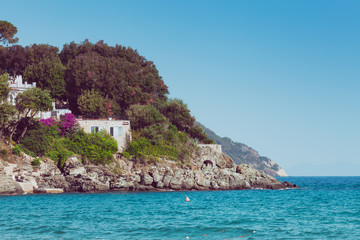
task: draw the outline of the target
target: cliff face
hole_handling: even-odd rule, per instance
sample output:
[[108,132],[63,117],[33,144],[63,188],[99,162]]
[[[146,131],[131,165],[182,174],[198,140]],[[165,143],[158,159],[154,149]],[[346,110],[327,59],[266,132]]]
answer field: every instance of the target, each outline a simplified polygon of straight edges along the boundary
[[284,170],[277,164],[272,160],[266,157],[258,155],[258,152],[242,143],[233,142],[231,139],[226,137],[222,138],[217,135],[214,132],[200,124],[204,131],[210,139],[213,139],[216,143],[221,145],[224,152],[232,158],[236,164],[247,164],[258,170],[261,170],[268,174],[272,176],[279,177],[277,176],[284,177],[288,176]]
[[124,159],[119,157],[110,164],[106,166],[86,165],[82,164],[76,157],[72,157],[67,160],[61,170],[50,160],[45,162],[41,162],[40,166],[33,168],[30,163],[31,159],[29,158],[22,159],[21,163],[7,163],[3,162],[0,166],[0,194],[15,194],[25,192],[31,193],[36,192],[44,193],[59,192],[89,192],[112,191],[157,191],[180,190],[213,190],[248,189],[254,188],[273,189],[294,188],[295,186],[285,182],[283,183],[261,171],[256,170],[245,164],[236,166],[230,157],[210,147],[203,146],[193,158],[191,166],[186,167],[178,165],[172,161],[164,160],[151,165],[138,163]]

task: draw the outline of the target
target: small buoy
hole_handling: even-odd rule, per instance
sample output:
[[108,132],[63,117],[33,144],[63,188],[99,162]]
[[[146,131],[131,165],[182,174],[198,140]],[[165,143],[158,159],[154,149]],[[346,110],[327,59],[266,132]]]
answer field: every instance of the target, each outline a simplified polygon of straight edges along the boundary
[[186,238],[187,239],[189,239],[188,235]]
[[187,195],[185,201],[190,201],[190,199],[188,197]]

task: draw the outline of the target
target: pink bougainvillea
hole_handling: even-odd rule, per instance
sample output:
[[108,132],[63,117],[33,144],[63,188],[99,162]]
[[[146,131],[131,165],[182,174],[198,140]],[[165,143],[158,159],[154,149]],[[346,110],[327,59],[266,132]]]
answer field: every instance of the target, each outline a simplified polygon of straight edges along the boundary
[[57,123],[54,118],[49,118],[45,119],[40,119],[40,123],[41,121],[45,126],[49,126],[50,127],[56,125]]
[[51,127],[57,125],[58,127],[57,131],[58,130],[62,136],[65,136],[71,133],[77,129],[77,122],[74,115],[70,113],[66,113],[65,115],[61,116],[61,118],[60,122],[58,122],[53,118],[44,119],[40,119],[40,122],[44,124],[46,126]]
[[70,113],[67,113],[61,117],[61,121],[59,127],[60,131],[62,134],[64,136],[76,130],[77,126],[77,121],[74,115]]

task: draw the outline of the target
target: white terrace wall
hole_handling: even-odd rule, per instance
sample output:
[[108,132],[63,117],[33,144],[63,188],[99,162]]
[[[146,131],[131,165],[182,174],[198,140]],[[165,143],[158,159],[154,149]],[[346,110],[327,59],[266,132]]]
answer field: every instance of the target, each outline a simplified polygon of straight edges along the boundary
[[222,149],[221,145],[217,144],[198,144],[199,147],[204,148],[209,148],[213,151],[217,152],[222,153]]
[[126,147],[128,142],[131,141],[131,134],[130,121],[128,120],[87,120],[77,119],[77,120],[86,133],[90,133],[97,132],[103,130],[105,130],[113,136],[114,138],[118,143],[118,148],[121,153]]

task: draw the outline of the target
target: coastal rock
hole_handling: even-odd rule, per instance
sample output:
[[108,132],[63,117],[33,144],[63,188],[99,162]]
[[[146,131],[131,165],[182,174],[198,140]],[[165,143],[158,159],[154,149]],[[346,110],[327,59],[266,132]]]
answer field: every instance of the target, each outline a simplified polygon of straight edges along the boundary
[[218,144],[222,146],[223,152],[231,157],[235,164],[247,164],[256,169],[262,169],[266,174],[277,177],[284,177],[288,176],[284,170],[276,163],[272,160],[264,156],[260,156],[258,152],[250,147],[244,144],[232,141],[229,137],[223,137],[223,138],[219,136],[214,132],[204,126],[200,124],[198,126],[202,127],[209,138],[214,140]]
[[162,180],[164,188],[165,187],[169,187],[171,179],[172,179],[173,175],[174,175],[172,170],[171,169],[167,169],[167,171],[165,172],[163,180]]
[[203,172],[199,171],[198,171],[194,174],[195,176],[195,188],[199,190],[203,190],[211,188],[210,187],[210,182],[211,182],[208,176],[206,176]]
[[31,167],[31,159],[24,158],[16,164],[9,163],[5,165],[0,162],[0,194],[10,194],[26,192],[45,193],[76,192],[126,191],[161,191],[184,190],[225,190],[258,188],[269,189],[297,188],[297,186],[287,182],[283,183],[261,171],[257,170],[245,164],[235,166],[231,159],[220,151],[214,146],[208,147],[204,145],[200,147],[199,152],[193,156],[190,167],[178,164],[176,162],[164,159],[152,165],[125,160],[118,156],[114,161],[107,165],[83,164],[75,155],[66,160],[60,170],[52,160],[41,161],[41,164],[37,167]]
[[41,162],[40,166],[38,167],[36,172],[34,173],[36,181],[38,186],[37,188],[44,189],[56,189],[58,188],[63,189],[67,189],[69,184],[64,177],[53,161],[50,160],[45,162]]
[[72,156],[66,161],[63,166],[63,172],[65,176],[66,181],[68,182],[68,186],[64,189],[69,192],[91,192],[106,191],[110,190],[110,182],[113,178],[113,174],[106,168],[102,166],[88,165],[86,169],[77,157]]
[[64,175],[81,175],[86,174],[86,170],[83,165],[78,159],[77,157],[73,156],[68,159],[67,160],[63,165],[63,169]]
[[151,185],[153,182],[153,178],[147,173],[146,173],[142,175],[141,178],[141,184],[147,186]]
[[7,175],[2,172],[0,172],[0,194],[20,194],[24,192],[19,184],[20,183],[15,182],[11,177]]
[[182,185],[184,180],[184,171],[181,169],[175,169],[175,173],[170,182],[169,185],[171,189],[178,190],[182,189]]

